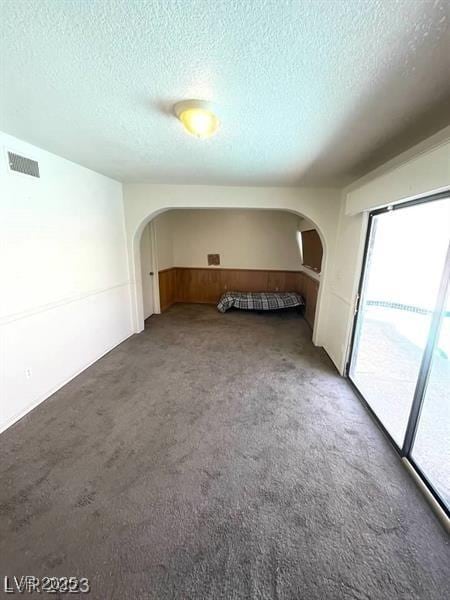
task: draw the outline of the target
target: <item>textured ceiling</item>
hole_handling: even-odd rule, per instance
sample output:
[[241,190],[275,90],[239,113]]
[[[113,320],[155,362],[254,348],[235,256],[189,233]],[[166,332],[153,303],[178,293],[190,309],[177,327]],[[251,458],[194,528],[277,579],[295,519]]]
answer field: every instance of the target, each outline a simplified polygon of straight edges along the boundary
[[[448,124],[450,115],[444,104],[450,93],[449,5],[448,1],[397,0],[4,0],[0,3],[1,109],[0,129],[95,170],[124,181],[257,185],[344,184]],[[217,136],[206,141],[187,136],[171,113],[173,102],[194,97],[215,101],[219,108],[223,126]]]

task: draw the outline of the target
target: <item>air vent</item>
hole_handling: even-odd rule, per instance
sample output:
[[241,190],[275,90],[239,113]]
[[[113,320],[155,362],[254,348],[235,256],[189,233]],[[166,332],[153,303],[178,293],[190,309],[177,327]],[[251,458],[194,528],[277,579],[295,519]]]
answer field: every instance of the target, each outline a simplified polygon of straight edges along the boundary
[[8,151],[8,157],[10,170],[32,176],[38,178],[40,177],[39,171],[39,167],[38,162],[30,159]]

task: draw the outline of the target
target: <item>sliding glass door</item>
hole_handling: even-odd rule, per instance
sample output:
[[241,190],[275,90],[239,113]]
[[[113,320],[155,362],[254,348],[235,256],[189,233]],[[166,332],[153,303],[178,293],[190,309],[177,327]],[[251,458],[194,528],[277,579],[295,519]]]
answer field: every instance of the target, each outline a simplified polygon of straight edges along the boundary
[[445,303],[449,267],[450,209],[450,198],[441,194],[429,200],[399,205],[371,213],[348,372],[349,377],[397,448],[413,462],[447,509],[450,501],[450,372],[449,308]]
[[427,478],[447,507],[450,507],[450,288],[447,281],[447,291],[438,329],[433,348],[420,412],[411,442],[411,457],[414,464]]

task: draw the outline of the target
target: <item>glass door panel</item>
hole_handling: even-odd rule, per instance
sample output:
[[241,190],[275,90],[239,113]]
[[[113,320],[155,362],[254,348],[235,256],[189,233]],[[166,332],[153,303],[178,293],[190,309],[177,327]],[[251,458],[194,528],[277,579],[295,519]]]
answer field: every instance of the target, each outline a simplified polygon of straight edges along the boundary
[[413,460],[434,488],[446,506],[450,510],[450,292],[448,288],[446,303],[442,316],[440,328],[434,348],[430,371],[411,454]]
[[429,330],[446,256],[450,218],[450,200],[445,199],[407,206],[390,211],[384,211],[372,216],[358,314],[355,329],[349,376],[396,444],[401,447],[403,443],[424,350],[426,346]]

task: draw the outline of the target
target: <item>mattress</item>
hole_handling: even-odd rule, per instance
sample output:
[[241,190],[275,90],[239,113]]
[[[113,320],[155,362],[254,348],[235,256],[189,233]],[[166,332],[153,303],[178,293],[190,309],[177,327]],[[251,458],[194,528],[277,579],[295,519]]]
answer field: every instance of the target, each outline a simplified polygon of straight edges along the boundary
[[222,295],[217,306],[218,310],[223,313],[232,307],[245,310],[256,310],[260,311],[284,309],[304,305],[304,300],[298,293],[294,292],[236,292],[230,291]]

